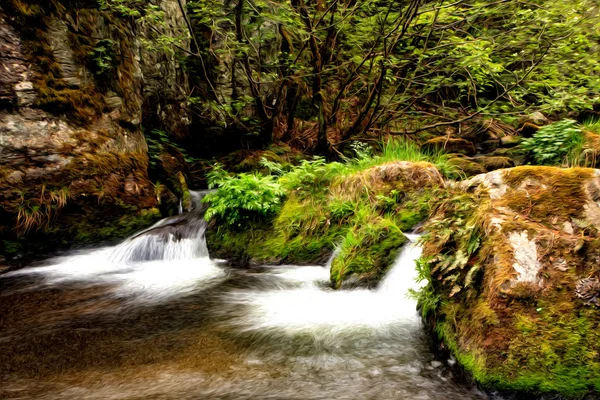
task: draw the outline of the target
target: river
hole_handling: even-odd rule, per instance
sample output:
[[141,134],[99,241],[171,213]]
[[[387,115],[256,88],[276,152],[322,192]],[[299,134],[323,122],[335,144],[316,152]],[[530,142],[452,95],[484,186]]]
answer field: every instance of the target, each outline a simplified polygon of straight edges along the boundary
[[452,360],[436,359],[418,316],[415,302],[405,296],[410,288],[415,288],[415,260],[421,253],[414,235],[378,289],[330,290],[328,266],[277,266],[242,270],[230,268],[225,261],[210,260],[204,238],[205,222],[192,213],[192,218],[167,220],[117,246],[74,252],[0,276],[0,399],[485,399],[492,398],[453,376]]

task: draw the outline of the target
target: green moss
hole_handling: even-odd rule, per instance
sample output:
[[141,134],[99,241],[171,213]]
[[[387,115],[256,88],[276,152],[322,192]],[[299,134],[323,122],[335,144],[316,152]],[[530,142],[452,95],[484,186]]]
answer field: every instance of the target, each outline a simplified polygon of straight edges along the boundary
[[2,243],[2,250],[0,254],[4,254],[6,255],[10,258],[16,255],[21,252],[23,248],[22,243],[15,241],[7,240],[3,240]]
[[471,159],[464,157],[453,157],[447,161],[452,165],[456,166],[459,170],[463,174],[467,177],[476,176],[474,175],[482,174],[486,172],[486,170],[480,163],[476,162]]
[[155,207],[150,209],[145,209],[123,215],[117,221],[109,223],[97,229],[85,224],[77,226],[77,232],[75,236],[75,244],[86,245],[109,241],[114,241],[122,239],[150,226],[162,218],[160,211]]
[[[351,277],[363,283],[374,283],[381,278],[407,240],[402,232],[408,231],[426,218],[432,198],[436,196],[436,187],[441,181],[435,167],[427,163],[388,163],[355,171],[341,168],[340,164],[332,166],[327,173],[314,173],[314,179],[323,184],[315,188],[311,182],[304,182],[288,194],[287,198],[276,216],[270,219],[250,220],[242,227],[222,225],[211,229],[207,237],[209,248],[215,257],[228,259],[238,264],[245,265],[252,261],[258,263],[279,263],[310,264],[323,263],[339,244],[340,252],[333,262],[331,278],[333,286],[339,288],[345,280]],[[339,168],[342,172],[334,171],[334,167]],[[309,179],[303,174],[300,179]]]
[[[577,283],[583,278],[598,275],[598,231],[576,227],[573,235],[560,231],[563,222],[585,217],[582,212],[587,196],[585,192],[594,170],[535,167],[520,167],[503,172],[507,189],[500,198],[490,199],[485,190],[474,193],[450,193],[440,201],[425,228],[428,232],[420,273],[429,283],[418,296],[420,308],[429,307],[424,316],[437,338],[457,359],[459,364],[484,388],[518,393],[522,396],[558,395],[571,399],[579,399],[590,393],[597,393],[600,379],[600,335],[598,331],[600,316],[596,308],[583,304],[575,295]],[[511,232],[525,232],[538,248],[537,259],[541,266],[539,284],[515,281],[515,250],[508,237]]]
[[378,217],[372,222],[356,224],[348,231],[339,248],[339,253],[332,262],[331,273],[331,280],[336,289],[340,287],[345,280],[351,277],[355,277],[365,282],[378,281],[392,264],[401,248],[407,241],[401,230],[391,218],[384,218]]
[[503,174],[503,178],[510,188],[503,198],[502,205],[510,208],[532,220],[547,225],[553,221],[554,225],[575,219],[582,218],[583,205],[586,201],[585,184],[594,174],[593,170],[584,168],[578,168],[562,169],[554,167],[538,167],[525,166],[506,170]]

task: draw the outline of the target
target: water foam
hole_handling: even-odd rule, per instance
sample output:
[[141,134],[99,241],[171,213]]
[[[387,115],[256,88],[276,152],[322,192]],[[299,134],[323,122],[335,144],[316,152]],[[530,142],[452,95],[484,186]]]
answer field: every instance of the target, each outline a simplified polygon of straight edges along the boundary
[[196,291],[200,288],[213,285],[226,277],[225,271],[209,258],[205,237],[206,223],[198,206],[200,195],[194,197],[197,202],[195,211],[162,220],[151,227],[135,235],[116,246],[78,252],[49,260],[48,265],[16,271],[8,275],[18,275],[37,274],[44,277],[44,284],[56,286],[66,282],[75,282],[81,285],[90,286],[105,284],[111,286],[111,295],[132,300],[161,301],[176,296],[181,296]]
[[329,269],[321,267],[300,267],[275,269],[272,274],[285,281],[293,284],[291,288],[263,291],[249,290],[232,292],[227,299],[230,305],[245,306],[244,316],[233,322],[246,331],[256,331],[275,330],[291,335],[308,332],[316,337],[327,336],[364,329],[379,333],[404,331],[408,333],[420,330],[420,319],[417,314],[415,301],[406,297],[410,289],[416,289],[420,286],[415,282],[416,275],[415,262],[421,254],[421,248],[416,242],[418,236],[410,235],[411,242],[404,248],[377,290],[360,289],[336,291],[322,287],[322,282],[329,280]]

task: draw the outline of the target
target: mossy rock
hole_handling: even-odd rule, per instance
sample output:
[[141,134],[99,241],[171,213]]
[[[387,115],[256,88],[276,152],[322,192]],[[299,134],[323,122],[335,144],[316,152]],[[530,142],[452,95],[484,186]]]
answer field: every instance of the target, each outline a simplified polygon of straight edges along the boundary
[[230,260],[234,265],[243,266],[265,263],[324,264],[340,242],[340,253],[337,257],[332,268],[332,285],[337,288],[350,279],[371,285],[376,283],[392,263],[406,239],[402,232],[408,232],[428,215],[430,202],[435,192],[444,186],[444,181],[438,170],[432,164],[421,162],[390,162],[345,175],[341,175],[332,180],[327,187],[316,189],[307,187],[292,191],[275,217],[268,220],[247,221],[239,226],[218,225],[213,221],[207,234],[207,242],[211,256]]
[[515,162],[511,158],[507,157],[497,156],[482,156],[476,157],[473,160],[477,162],[488,172],[494,171],[500,169],[510,168],[515,166]]
[[470,158],[464,157],[454,157],[449,159],[449,163],[455,166],[467,177],[473,176],[487,172],[486,168],[485,168],[479,163]]
[[600,393],[600,310],[593,299],[600,296],[600,284],[594,284],[600,277],[600,171],[586,168],[564,169],[549,167],[518,167],[479,175],[461,184],[460,189],[440,201],[427,225],[421,273],[429,278],[429,285],[419,293],[419,306],[428,325],[440,343],[454,355],[461,366],[484,388],[518,393],[523,398],[550,395],[574,400]]
[[444,151],[448,153],[454,153],[463,154],[468,156],[472,156],[476,154],[476,149],[474,143],[462,138],[453,138],[445,136],[440,136],[427,141],[420,147],[427,152],[431,152]]
[[30,231],[25,235],[18,236],[13,233],[8,233],[5,240],[0,241],[0,256],[3,256],[14,265],[23,265],[29,262],[57,251],[91,246],[116,244],[123,239],[137,232],[150,226],[163,217],[157,208],[139,209],[133,206],[111,205],[100,207],[96,204],[87,204],[81,203],[77,205],[71,204],[62,211],[60,217],[60,224],[55,221],[40,229]]
[[378,218],[370,223],[356,225],[350,229],[338,249],[338,253],[332,261],[331,272],[331,281],[335,288],[345,288],[357,286],[372,286],[379,282],[393,263],[402,247],[408,240],[392,219]]

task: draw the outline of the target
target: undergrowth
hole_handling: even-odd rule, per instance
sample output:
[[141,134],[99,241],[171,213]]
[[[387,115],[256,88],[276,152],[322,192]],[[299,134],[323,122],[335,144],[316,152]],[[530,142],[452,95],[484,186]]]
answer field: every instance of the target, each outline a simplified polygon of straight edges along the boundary
[[243,236],[253,235],[240,230],[243,221],[245,230],[261,231],[258,235],[246,239],[244,246],[251,254],[247,257],[284,262],[318,262],[338,244],[340,253],[333,263],[331,272],[333,285],[338,286],[348,277],[354,275],[370,281],[379,278],[394,259],[397,251],[406,240],[402,233],[410,230],[427,216],[430,201],[438,187],[445,185],[439,170],[450,176],[456,173],[444,153],[423,154],[414,143],[399,139],[391,139],[381,145],[381,151],[374,155],[364,146],[355,146],[355,156],[340,162],[327,162],[322,158],[300,161],[296,166],[284,165],[263,159],[261,165],[267,173],[252,173],[230,174],[217,166],[209,176],[210,185],[219,189],[205,197],[203,201],[209,204],[205,219],[218,223],[221,239],[235,241],[238,247]]
[[532,137],[524,140],[520,147],[529,157],[530,164],[570,167],[595,167],[597,155],[600,151],[600,139],[594,136],[600,132],[600,121],[593,119],[588,120],[581,124],[573,120],[567,119],[540,128]]

